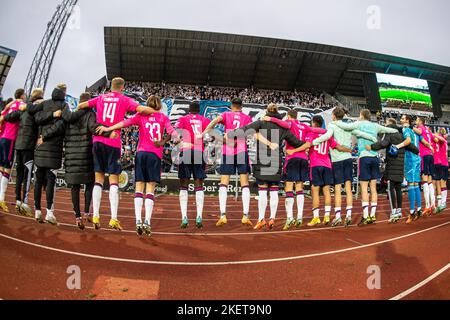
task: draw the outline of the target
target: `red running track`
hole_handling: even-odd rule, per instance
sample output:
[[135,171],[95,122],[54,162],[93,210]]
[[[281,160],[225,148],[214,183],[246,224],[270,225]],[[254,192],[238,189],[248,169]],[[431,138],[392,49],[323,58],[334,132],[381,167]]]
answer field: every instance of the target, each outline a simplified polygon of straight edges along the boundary
[[[198,231],[193,227],[185,231],[178,229],[180,217],[177,197],[165,196],[158,198],[153,222],[154,236],[150,238],[138,238],[134,232],[134,212],[132,195],[122,194],[119,216],[126,231],[120,233],[105,229],[98,231],[88,229],[83,232],[74,227],[69,194],[68,190],[59,190],[56,195],[56,214],[61,226],[39,225],[31,219],[14,215],[0,215],[0,284],[0,299],[90,299],[94,298],[145,299],[301,299],[390,299],[415,286],[450,263],[450,214],[446,211],[440,215],[422,219],[409,226],[403,221],[396,225],[390,225],[385,221],[389,215],[389,206],[385,196],[379,197],[379,223],[373,226],[344,228],[305,228],[288,232],[281,231],[285,216],[284,206],[280,205],[279,218],[275,232],[256,232],[240,225],[241,203],[229,199],[229,225],[222,228],[215,228],[218,206],[216,197],[207,197],[205,204],[205,229]],[[402,299],[450,299],[450,279],[448,269]],[[73,264],[81,268],[81,290],[69,290],[66,284],[68,277],[67,268]],[[367,288],[368,269],[375,265],[381,270],[381,289],[372,290]],[[189,207],[191,219],[195,216],[195,203],[191,197]],[[360,204],[357,200],[355,209],[354,222],[359,220]],[[108,212],[108,197],[105,193],[101,206]],[[13,187],[10,186],[6,201],[13,202]],[[252,200],[252,216],[256,216],[257,202]],[[307,199],[305,215],[310,215],[311,202]],[[102,217],[102,223],[106,226],[109,220],[106,212]]]

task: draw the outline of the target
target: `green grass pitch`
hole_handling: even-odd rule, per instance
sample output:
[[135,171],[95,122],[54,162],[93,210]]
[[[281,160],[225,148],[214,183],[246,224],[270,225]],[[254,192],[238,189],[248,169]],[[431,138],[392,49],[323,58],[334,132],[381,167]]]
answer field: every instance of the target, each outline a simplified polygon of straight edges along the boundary
[[391,100],[399,100],[404,102],[408,102],[412,100],[412,101],[420,103],[424,103],[432,107],[432,103],[430,95],[418,92],[412,91],[393,89],[386,89],[380,88],[380,94],[382,101]]

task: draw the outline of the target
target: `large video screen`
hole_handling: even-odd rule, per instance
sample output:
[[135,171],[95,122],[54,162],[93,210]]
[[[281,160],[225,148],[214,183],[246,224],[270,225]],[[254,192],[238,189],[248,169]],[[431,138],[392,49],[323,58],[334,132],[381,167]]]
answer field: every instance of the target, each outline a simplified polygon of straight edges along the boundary
[[377,79],[379,86],[379,90],[383,108],[389,108],[406,109],[430,112],[432,112],[432,101],[429,89],[428,82],[425,80],[414,78],[385,74],[377,74]]

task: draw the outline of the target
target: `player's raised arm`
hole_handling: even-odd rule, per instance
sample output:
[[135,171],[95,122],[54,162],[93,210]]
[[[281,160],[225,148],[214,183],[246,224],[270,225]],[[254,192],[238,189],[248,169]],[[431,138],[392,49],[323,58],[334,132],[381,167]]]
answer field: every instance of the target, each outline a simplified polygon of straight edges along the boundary
[[289,155],[292,155],[296,153],[300,153],[301,152],[306,151],[312,147],[312,144],[309,142],[305,142],[303,145],[295,149],[288,150],[285,152]]
[[325,134],[318,138],[314,140],[312,144],[313,146],[317,146],[324,142],[329,140],[330,139],[334,136],[334,132],[333,128],[330,128]]
[[218,124],[223,122],[223,117],[221,116],[219,116],[210,123],[201,134],[199,138],[201,137],[202,138],[213,129],[218,125]]
[[398,129],[394,128],[391,128],[379,125],[380,124],[374,124],[376,125],[376,129],[378,133],[387,134],[391,134],[399,132]]
[[136,113],[143,115],[151,115],[157,112],[152,108],[139,105],[139,106],[136,107]]
[[79,104],[78,103],[77,109],[80,110],[91,108],[89,102],[90,101],[85,101],[87,102],[83,102]]
[[271,142],[267,139],[260,133],[258,132],[259,133],[255,133],[254,137],[260,142],[265,145],[269,147],[270,149],[274,151],[278,149],[279,147],[280,146],[276,143],[273,143]]
[[360,123],[359,121],[351,123],[345,123],[341,121],[342,122],[339,122],[335,123],[335,125],[343,130],[348,131],[353,131],[357,129],[359,129]]
[[374,142],[375,144],[378,140],[377,138],[371,135],[360,130],[354,130],[353,132],[352,130],[352,135],[358,137],[356,138],[360,138],[368,140]]
[[290,122],[284,121],[274,117],[272,117],[266,116],[261,119],[266,122],[271,122],[285,129],[290,129],[292,125]]

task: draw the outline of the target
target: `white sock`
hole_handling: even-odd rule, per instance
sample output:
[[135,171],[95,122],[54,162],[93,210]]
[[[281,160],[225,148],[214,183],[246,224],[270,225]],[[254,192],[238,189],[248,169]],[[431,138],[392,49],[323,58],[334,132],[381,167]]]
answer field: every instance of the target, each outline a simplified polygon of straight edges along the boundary
[[392,209],[391,212],[391,216],[395,216],[397,213],[397,209]]
[[423,190],[425,201],[425,206],[427,209],[430,208],[430,192],[428,183],[424,183],[423,186]]
[[135,212],[136,224],[141,224],[142,222],[142,210],[144,201],[143,198],[143,194],[141,193],[137,193],[136,192],[134,201],[135,207]]
[[261,221],[265,219],[265,215],[268,203],[268,193],[267,189],[260,189],[259,192],[259,199],[258,203],[259,215],[259,221]]
[[204,202],[205,196],[203,188],[204,187],[200,187],[196,189],[196,196],[197,214],[197,218],[201,218],[203,214]]
[[376,217],[377,207],[377,203],[372,203],[371,206],[371,217],[373,217],[371,218]]
[[151,225],[151,221],[153,212],[154,204],[154,195],[152,194],[147,194],[145,202],[145,222],[147,225]]
[[287,214],[287,218],[289,221],[293,220],[293,210],[295,199],[294,201],[294,196],[293,192],[287,192],[286,195],[285,205]]
[[325,206],[325,215],[326,217],[330,217],[331,213],[331,206]]
[[114,184],[110,186],[109,196],[110,200],[111,212],[111,219],[116,220],[118,220],[118,216],[119,198],[119,186]]
[[341,218],[342,208],[340,207],[336,207],[335,210],[335,217],[336,219],[340,219]]
[[318,208],[314,208],[313,211],[314,218],[320,218],[320,209]]
[[437,206],[441,206],[442,202],[442,195],[440,195],[436,197],[437,201]]
[[363,216],[366,220],[368,218],[369,214],[369,204],[368,202],[364,202],[362,203],[363,211]]
[[352,213],[353,207],[347,207],[346,210],[346,216],[347,218],[351,218],[352,217]]
[[101,203],[103,186],[99,184],[97,184],[94,186],[93,193],[93,214],[96,218],[100,217],[100,207]]
[[251,196],[250,189],[248,186],[244,186],[243,188],[242,186],[242,196],[243,208],[243,212],[245,216],[249,216],[250,206],[250,202]]
[[297,218],[298,220],[302,220],[303,218],[304,207],[305,199],[304,192],[302,191],[297,193],[297,210],[298,208]]
[[279,192],[278,188],[272,188],[270,192],[270,208],[271,214],[270,219],[276,219],[277,212],[279,203]]
[[179,199],[180,201],[180,205],[182,217],[183,219],[187,218],[188,199],[188,190],[186,189],[180,189]]
[[3,202],[4,202],[6,197],[6,193],[9,181],[9,176],[6,177],[4,174],[2,177],[1,175],[0,190],[0,201]]
[[225,215],[226,215],[227,205],[227,199],[228,195],[227,190],[227,186],[223,185],[221,185],[219,189],[219,198],[220,212],[222,216]]
[[446,206],[447,196],[447,191],[446,189],[442,191],[442,206]]
[[436,199],[434,186],[431,182],[429,185],[430,195],[430,203],[431,207],[435,207],[436,205]]

